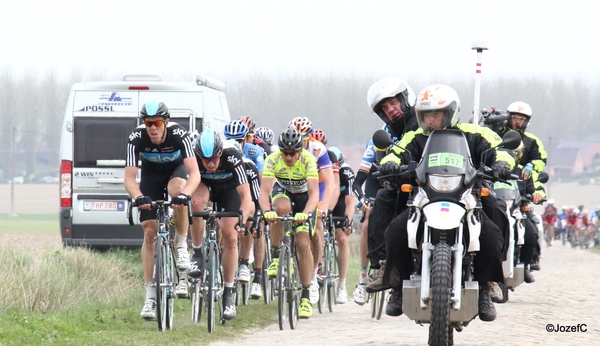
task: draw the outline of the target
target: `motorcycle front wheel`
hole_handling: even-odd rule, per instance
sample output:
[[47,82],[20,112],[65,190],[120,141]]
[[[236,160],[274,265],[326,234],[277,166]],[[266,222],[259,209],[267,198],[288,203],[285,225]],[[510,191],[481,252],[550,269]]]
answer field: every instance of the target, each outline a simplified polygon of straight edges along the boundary
[[448,345],[449,333],[450,326],[449,321],[452,280],[452,254],[450,246],[445,243],[440,243],[434,246],[432,259],[431,274],[431,320],[429,330],[429,345]]

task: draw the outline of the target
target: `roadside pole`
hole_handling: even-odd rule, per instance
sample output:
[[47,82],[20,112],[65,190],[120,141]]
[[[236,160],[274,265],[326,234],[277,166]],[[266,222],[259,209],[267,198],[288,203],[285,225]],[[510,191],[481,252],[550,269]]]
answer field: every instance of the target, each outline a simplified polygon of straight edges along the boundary
[[483,50],[488,50],[488,41],[472,41],[472,50],[476,50],[477,52],[476,71],[475,80],[474,103],[473,107],[474,107],[472,119],[472,123],[479,124],[481,116],[480,111],[480,99],[481,77],[482,56]]

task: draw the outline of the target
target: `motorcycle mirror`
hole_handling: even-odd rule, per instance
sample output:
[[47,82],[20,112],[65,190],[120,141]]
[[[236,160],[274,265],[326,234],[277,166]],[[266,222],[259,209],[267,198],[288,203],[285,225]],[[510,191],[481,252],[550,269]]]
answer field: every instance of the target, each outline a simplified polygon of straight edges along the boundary
[[387,131],[381,129],[376,131],[373,135],[372,139],[375,146],[375,147],[383,149],[389,147],[393,142],[389,135]]
[[504,134],[502,144],[506,149],[513,150],[518,148],[521,142],[521,136],[517,131],[511,130]]
[[544,184],[549,180],[549,175],[545,172],[541,172],[538,176],[538,181]]

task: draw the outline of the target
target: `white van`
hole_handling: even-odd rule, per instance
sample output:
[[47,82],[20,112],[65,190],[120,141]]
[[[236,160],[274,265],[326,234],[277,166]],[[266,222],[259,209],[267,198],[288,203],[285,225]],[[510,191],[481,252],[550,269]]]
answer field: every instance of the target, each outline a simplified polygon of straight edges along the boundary
[[160,76],[138,75],[127,75],[120,81],[91,82],[74,84],[70,91],[62,127],[60,179],[60,231],[63,244],[67,246],[85,246],[100,248],[115,246],[138,247],[142,245],[143,232],[136,215],[136,226],[129,226],[127,215],[128,194],[123,185],[127,143],[129,135],[142,122],[138,115],[143,104],[152,101],[163,101],[170,110],[171,120],[186,128],[190,133],[201,132],[203,128],[209,127],[220,133],[230,120],[230,116],[222,82],[198,75],[195,82],[163,81]]

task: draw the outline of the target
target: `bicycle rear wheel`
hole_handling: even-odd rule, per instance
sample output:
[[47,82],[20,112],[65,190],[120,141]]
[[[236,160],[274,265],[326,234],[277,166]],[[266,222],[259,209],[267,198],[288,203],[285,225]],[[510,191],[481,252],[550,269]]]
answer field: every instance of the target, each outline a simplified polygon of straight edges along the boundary
[[299,306],[301,298],[302,286],[300,279],[300,272],[299,268],[297,255],[294,255],[290,260],[290,266],[296,269],[289,273],[290,281],[288,296],[288,300],[289,322],[291,329],[295,329],[297,325],[299,316]]
[[172,246],[172,243],[166,242],[163,244],[164,248],[166,271],[165,275],[167,286],[167,307],[166,326],[167,330],[171,330],[173,328],[174,312],[174,306],[175,292],[176,286],[179,282],[179,274],[176,267],[175,257]]
[[278,297],[278,317],[279,327],[283,331],[286,320],[288,289],[289,285],[290,259],[290,253],[288,248],[286,245],[282,245],[280,250],[279,259],[279,264],[277,276],[276,281]]
[[166,283],[166,270],[167,266],[166,261],[166,255],[164,252],[164,238],[160,236],[156,238],[155,245],[154,268],[153,282],[156,292],[156,305],[157,303],[156,311],[158,328],[161,332],[167,329],[167,305],[168,297]]
[[214,331],[215,327],[216,312],[215,308],[220,309],[219,304],[214,304],[218,302],[218,290],[219,290],[217,277],[218,273],[219,263],[217,248],[215,242],[210,242],[209,245],[208,255],[207,282],[208,292],[206,301],[207,311],[207,322],[208,332],[211,333]]
[[330,268],[331,264],[329,259],[330,257],[330,249],[327,241],[324,247],[322,260],[321,267],[321,272],[319,286],[319,293],[318,310],[320,314],[324,313],[327,299],[327,288],[330,277]]
[[336,303],[337,294],[337,290],[339,286],[339,271],[337,259],[337,251],[334,240],[330,246],[330,270],[328,283],[327,288],[327,296],[328,308],[330,312],[333,312],[333,308]]

